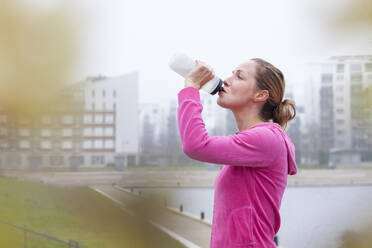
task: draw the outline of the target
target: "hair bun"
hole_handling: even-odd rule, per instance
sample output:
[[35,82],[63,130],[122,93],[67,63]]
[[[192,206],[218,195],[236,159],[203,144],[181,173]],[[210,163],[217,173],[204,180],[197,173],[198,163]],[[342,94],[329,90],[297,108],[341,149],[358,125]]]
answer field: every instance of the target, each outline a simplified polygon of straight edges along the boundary
[[285,99],[279,103],[274,110],[273,117],[273,121],[277,123],[285,129],[287,125],[288,124],[286,123],[295,118],[296,114],[296,110],[295,103],[293,100],[289,99]]

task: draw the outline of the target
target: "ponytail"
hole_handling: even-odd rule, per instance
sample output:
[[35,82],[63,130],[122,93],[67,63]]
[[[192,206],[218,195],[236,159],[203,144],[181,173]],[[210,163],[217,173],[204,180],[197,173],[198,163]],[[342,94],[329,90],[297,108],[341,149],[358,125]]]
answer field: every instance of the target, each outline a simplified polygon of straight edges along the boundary
[[287,125],[287,123],[295,118],[296,114],[296,110],[295,103],[293,100],[289,99],[286,99],[280,103],[274,110],[273,113],[273,122],[277,123],[281,126],[283,130],[286,129]]

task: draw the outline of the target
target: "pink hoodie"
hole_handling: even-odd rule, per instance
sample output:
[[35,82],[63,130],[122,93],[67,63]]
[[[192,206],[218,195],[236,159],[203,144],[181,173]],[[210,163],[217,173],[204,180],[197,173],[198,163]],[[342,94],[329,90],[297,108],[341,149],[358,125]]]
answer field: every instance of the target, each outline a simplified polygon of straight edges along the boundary
[[297,173],[297,167],[295,161],[295,149],[293,144],[278,124],[269,122],[258,124],[246,130],[239,132],[232,136],[208,136],[201,114],[203,108],[200,102],[200,95],[198,90],[192,87],[188,87],[181,90],[178,94],[178,124],[184,153],[196,160],[223,165],[216,178],[214,184],[215,190],[211,242],[211,248],[249,247],[262,248],[272,248],[276,247],[273,240],[280,227],[280,216],[279,211],[283,194],[286,187],[288,174],[293,175]]

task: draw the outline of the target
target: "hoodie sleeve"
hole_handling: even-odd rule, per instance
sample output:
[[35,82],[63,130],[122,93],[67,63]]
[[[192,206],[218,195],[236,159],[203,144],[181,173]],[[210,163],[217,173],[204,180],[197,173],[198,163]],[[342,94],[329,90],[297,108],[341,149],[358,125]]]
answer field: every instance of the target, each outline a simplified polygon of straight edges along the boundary
[[233,165],[237,166],[264,167],[269,165],[275,159],[279,152],[280,140],[270,129],[263,127],[258,127],[252,128],[234,135],[224,136],[209,136],[205,127],[201,114],[203,108],[200,102],[200,95],[198,90],[192,87],[188,87],[181,90],[178,94],[178,123],[183,151],[187,155],[191,158],[197,160],[211,163]]

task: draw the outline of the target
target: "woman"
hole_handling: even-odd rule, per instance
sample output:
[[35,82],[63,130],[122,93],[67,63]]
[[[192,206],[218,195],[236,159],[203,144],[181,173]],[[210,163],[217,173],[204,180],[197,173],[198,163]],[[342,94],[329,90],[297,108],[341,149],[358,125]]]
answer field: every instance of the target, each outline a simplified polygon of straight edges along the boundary
[[287,174],[294,175],[297,171],[295,160],[295,148],[289,137],[284,132],[287,122],[293,119],[295,115],[295,106],[292,100],[287,99],[283,101],[284,90],[285,86],[283,74],[271,64],[261,59],[253,59],[238,66],[224,82],[223,91],[219,92],[218,105],[233,112],[239,131],[232,136],[209,136],[206,130],[201,116],[202,108],[198,89],[215,76],[213,72],[205,63],[197,61],[197,67],[185,78],[185,88],[178,93],[178,123],[184,153],[193,159],[201,161],[223,165],[215,181],[215,188],[211,243],[212,248],[246,247],[269,248],[275,247],[274,238],[280,227],[280,217],[279,212],[281,201],[287,182]]

